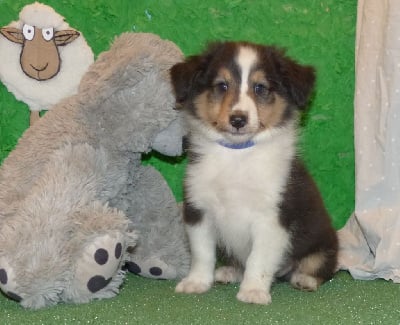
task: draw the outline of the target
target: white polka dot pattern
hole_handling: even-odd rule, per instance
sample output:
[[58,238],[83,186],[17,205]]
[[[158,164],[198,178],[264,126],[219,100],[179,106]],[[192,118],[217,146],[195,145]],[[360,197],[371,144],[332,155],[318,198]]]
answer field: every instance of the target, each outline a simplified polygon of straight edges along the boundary
[[400,126],[398,120],[400,109],[400,2],[396,0],[379,1],[371,0],[359,0],[358,7],[356,58],[355,125],[356,167],[356,204],[355,211],[344,228],[339,233],[341,250],[339,260],[340,268],[348,269],[355,278],[365,279],[382,278],[400,282],[400,144]]

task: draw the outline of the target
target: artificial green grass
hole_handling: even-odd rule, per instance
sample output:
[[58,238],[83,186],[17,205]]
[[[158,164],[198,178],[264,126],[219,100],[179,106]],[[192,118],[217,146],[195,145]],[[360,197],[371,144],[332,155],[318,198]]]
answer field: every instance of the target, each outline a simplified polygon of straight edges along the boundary
[[[96,55],[108,49],[115,36],[127,31],[152,32],[175,42],[187,56],[199,52],[209,40],[245,40],[285,47],[290,55],[302,63],[315,65],[318,78],[315,92],[308,112],[304,116],[301,137],[301,154],[320,188],[335,227],[340,229],[354,209],[353,99],[354,87],[354,53],[357,0],[82,0],[42,0],[64,16],[69,24],[82,32]],[[293,289],[286,283],[275,284],[272,290],[273,303],[268,306],[247,305],[236,301],[237,285],[218,285],[206,294],[198,296],[176,295],[174,291],[175,282],[149,280],[129,274],[119,295],[114,298],[81,305],[61,305],[38,311],[25,310],[13,301],[0,296],[0,324],[234,324],[400,324],[400,288],[392,283],[381,280],[365,282],[353,280],[347,273],[341,272],[330,282],[321,287],[316,293],[305,293]],[[9,154],[28,125],[29,112],[25,104],[17,101],[0,82],[0,163]],[[166,178],[178,201],[182,199],[182,181],[186,158],[166,159],[154,153],[144,157],[144,163],[150,163],[159,169]],[[12,20],[17,20],[20,9],[34,0],[0,0],[0,26],[8,25]]]
[[325,284],[316,292],[303,292],[293,289],[288,283],[277,283],[272,288],[272,303],[267,306],[245,304],[236,300],[235,296],[238,290],[238,285],[215,285],[208,293],[200,295],[187,295],[174,293],[175,281],[151,280],[132,275],[128,276],[120,293],[116,298],[93,302],[87,305],[60,305],[47,309],[36,311],[28,311],[3,297],[0,300],[0,324],[169,324],[179,325],[188,324],[303,324],[349,324],[399,324],[400,318],[399,300],[400,296],[400,287],[384,280],[368,281],[354,281],[348,273],[340,272],[329,282]]

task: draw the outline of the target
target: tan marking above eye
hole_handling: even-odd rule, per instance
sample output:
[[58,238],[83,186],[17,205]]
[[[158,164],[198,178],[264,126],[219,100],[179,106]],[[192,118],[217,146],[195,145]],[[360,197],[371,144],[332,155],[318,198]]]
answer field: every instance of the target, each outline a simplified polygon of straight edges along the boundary
[[218,71],[217,76],[215,79],[216,81],[221,80],[219,81],[223,80],[227,82],[229,82],[233,80],[233,77],[231,73],[228,69],[223,67]]
[[261,82],[268,83],[268,81],[267,77],[264,72],[260,70],[256,70],[250,74],[250,81],[253,82]]

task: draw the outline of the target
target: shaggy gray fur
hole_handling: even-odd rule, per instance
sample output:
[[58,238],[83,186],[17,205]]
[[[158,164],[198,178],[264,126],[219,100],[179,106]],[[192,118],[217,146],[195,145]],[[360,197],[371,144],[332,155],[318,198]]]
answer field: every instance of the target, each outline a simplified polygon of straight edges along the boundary
[[[102,53],[83,78],[78,94],[59,103],[24,134],[16,148],[3,163],[0,170],[0,287],[4,293],[28,308],[39,308],[55,304],[61,301],[79,303],[98,298],[112,297],[117,293],[126,273],[121,269],[126,260],[135,272],[146,276],[164,278],[179,278],[187,273],[190,260],[187,243],[181,219],[181,212],[164,178],[151,166],[141,166],[141,154],[151,151],[153,143],[164,154],[180,154],[182,137],[178,114],[173,108],[175,103],[170,84],[168,70],[174,64],[182,60],[182,53],[172,42],[161,40],[156,34],[126,33],[117,38],[109,51]],[[122,244],[122,254],[118,253]]]

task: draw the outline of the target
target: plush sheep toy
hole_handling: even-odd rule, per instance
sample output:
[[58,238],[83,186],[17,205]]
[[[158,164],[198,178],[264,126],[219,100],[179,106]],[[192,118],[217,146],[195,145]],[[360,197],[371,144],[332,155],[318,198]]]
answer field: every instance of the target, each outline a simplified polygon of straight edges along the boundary
[[160,39],[157,35],[142,33],[124,33],[115,40],[110,50],[101,54],[82,79],[78,93],[62,101],[28,129],[0,168],[0,288],[8,296],[20,302],[24,307],[36,309],[62,302],[82,303],[95,299],[111,297],[117,293],[125,273],[123,266],[127,261],[128,269],[144,276],[167,279],[179,278],[187,274],[190,258],[181,218],[181,211],[163,177],[153,167],[141,165],[141,155],[153,149],[170,156],[181,154],[183,132],[177,112],[174,108],[174,99],[169,80],[169,68],[182,59],[182,53],[172,42]]
[[62,99],[77,92],[79,83],[83,75],[94,60],[93,52],[87,44],[82,34],[75,30],[70,28],[63,18],[50,7],[41,3],[35,2],[24,7],[19,14],[19,19],[0,29],[0,80],[6,85],[7,89],[15,95],[17,99],[26,103],[31,111],[31,125],[38,119],[40,110],[48,110]]

